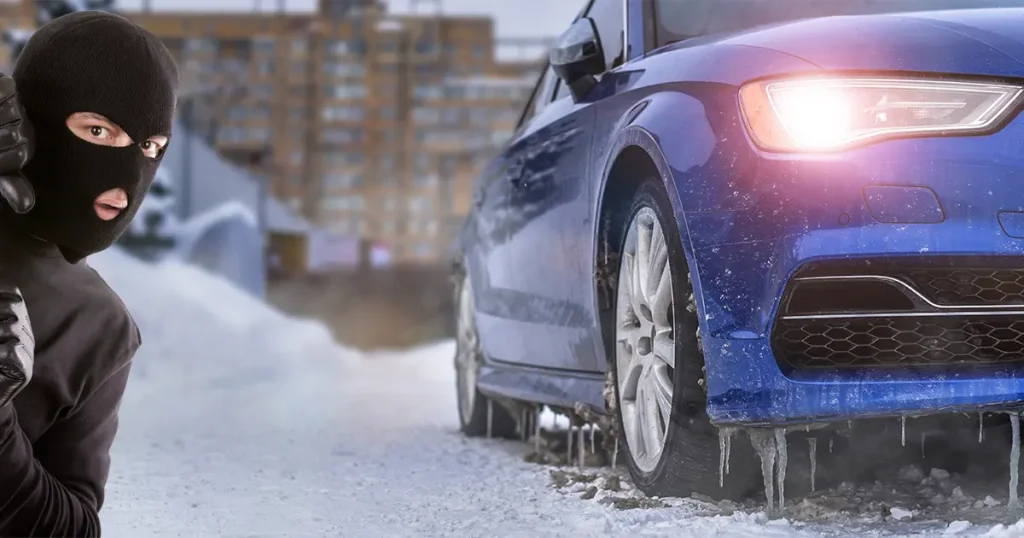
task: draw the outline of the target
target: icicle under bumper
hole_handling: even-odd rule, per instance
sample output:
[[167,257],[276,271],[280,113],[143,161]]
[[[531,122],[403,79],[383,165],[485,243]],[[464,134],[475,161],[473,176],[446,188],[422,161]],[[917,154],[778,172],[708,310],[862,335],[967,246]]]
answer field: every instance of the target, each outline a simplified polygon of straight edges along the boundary
[[817,438],[813,437],[809,437],[807,440],[809,445],[810,471],[810,486],[811,492],[815,492],[816,488],[816,465],[817,443]]
[[[781,514],[785,504],[784,485],[788,461],[788,453],[785,428],[766,429],[755,428],[746,431],[754,449],[760,458],[769,515]],[[778,505],[776,508],[775,497],[775,490],[778,485]]]
[[724,476],[729,474],[729,465],[731,453],[731,440],[736,431],[731,428],[723,428],[719,430],[719,447],[720,451],[719,474],[719,486],[724,488]]
[[1018,412],[1009,412],[1012,432],[1012,441],[1010,459],[1010,463],[1009,498],[1008,505],[1010,509],[1015,510],[1019,509],[1020,505],[1018,497],[1019,471],[1020,447],[1020,418]]

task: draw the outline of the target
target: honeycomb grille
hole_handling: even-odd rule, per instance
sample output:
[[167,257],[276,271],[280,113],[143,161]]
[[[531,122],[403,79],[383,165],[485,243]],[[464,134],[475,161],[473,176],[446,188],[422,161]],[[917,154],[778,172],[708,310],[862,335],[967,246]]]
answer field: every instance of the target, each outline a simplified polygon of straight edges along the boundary
[[774,332],[773,343],[777,360],[795,369],[968,365],[1008,364],[1024,360],[1024,319],[973,317],[915,317],[909,318],[841,319],[837,320],[780,320]]
[[930,300],[938,304],[952,306],[979,305],[1017,305],[1024,304],[1024,270],[1010,269],[966,269],[937,268],[912,270],[902,275],[905,280],[913,284],[918,291]]

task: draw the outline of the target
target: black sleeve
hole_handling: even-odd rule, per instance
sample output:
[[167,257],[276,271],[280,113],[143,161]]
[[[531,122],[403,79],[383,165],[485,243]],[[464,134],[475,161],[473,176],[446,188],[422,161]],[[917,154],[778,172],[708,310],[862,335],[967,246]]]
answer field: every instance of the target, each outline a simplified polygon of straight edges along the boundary
[[14,406],[10,405],[0,410],[0,485],[0,536],[91,537],[100,536],[99,510],[103,504],[105,487],[110,467],[110,451],[118,426],[118,411],[130,370],[130,359],[103,382],[67,416],[55,423],[33,447],[18,424]]

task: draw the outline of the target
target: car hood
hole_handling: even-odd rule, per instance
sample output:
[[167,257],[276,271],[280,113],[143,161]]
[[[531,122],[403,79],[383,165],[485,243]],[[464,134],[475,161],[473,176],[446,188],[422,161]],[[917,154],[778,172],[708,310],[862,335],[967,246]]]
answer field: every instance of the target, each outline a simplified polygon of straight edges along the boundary
[[795,56],[828,70],[886,70],[955,73],[1024,78],[1024,8],[1003,8],[835,17],[805,20],[728,36],[721,43],[765,48]]

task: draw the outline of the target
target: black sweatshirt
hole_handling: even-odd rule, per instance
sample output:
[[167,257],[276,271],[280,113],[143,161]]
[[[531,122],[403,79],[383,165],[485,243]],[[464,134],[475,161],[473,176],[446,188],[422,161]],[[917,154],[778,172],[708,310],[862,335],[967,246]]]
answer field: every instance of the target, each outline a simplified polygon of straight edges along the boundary
[[11,404],[0,410],[0,537],[100,536],[99,511],[103,503],[110,464],[109,452],[118,427],[118,411],[129,373],[131,359],[141,343],[138,329],[122,302],[97,273],[83,262],[73,265],[66,262],[55,247],[18,232],[7,217],[0,220],[0,279],[18,285],[24,296],[37,342],[33,379]]

